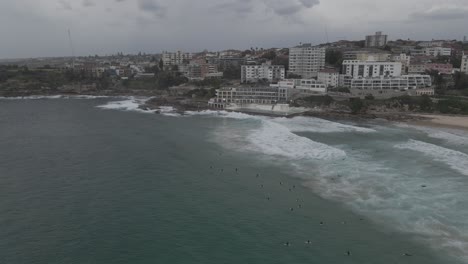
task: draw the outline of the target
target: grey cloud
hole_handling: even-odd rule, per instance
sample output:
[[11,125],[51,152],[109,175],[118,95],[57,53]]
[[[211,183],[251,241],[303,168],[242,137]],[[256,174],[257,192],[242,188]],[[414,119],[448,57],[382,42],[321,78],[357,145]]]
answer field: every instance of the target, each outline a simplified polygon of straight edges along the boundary
[[154,0],[139,0],[138,2],[138,6],[140,9],[140,10],[154,14],[157,17],[164,17],[166,10],[166,9],[164,6],[160,5],[158,1]]
[[452,20],[468,18],[468,8],[461,7],[435,7],[437,8],[432,8],[423,12],[417,12],[410,14],[410,19],[415,20]]
[[286,1],[282,0],[264,0],[265,4],[268,7],[275,13],[278,15],[283,16],[290,16],[295,14],[305,9],[311,8],[314,6],[319,4],[321,2],[318,0],[290,0]]
[[256,6],[262,6],[267,8],[272,11],[276,14],[282,16],[294,15],[302,10],[307,9],[319,4],[321,2],[318,0],[236,0],[233,0],[216,5],[216,8],[230,12],[233,12],[237,14],[244,15],[253,12]]
[[82,6],[83,5],[85,7],[90,7],[95,6],[95,3],[90,0],[83,0]]
[[73,8],[71,4],[70,3],[70,2],[63,0],[59,0],[58,2],[62,9],[67,10],[72,10]]
[[254,9],[252,0],[238,0],[236,1],[232,1],[219,4],[215,6],[215,9],[223,11],[226,11],[235,13],[239,15],[244,15],[253,12]]
[[300,0],[300,1],[305,7],[310,8],[316,5],[320,4],[320,0]]

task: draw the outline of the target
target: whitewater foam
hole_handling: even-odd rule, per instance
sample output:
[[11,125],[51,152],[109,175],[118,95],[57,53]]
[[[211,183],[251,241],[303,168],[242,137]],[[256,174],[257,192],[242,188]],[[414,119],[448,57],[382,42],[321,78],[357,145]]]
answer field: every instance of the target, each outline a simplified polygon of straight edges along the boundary
[[305,137],[298,136],[290,131],[287,127],[267,120],[262,120],[260,129],[254,130],[248,137],[249,142],[255,147],[254,149],[270,156],[280,156],[289,158],[295,160],[303,160],[305,159],[320,160],[336,159],[346,157],[346,153],[343,151],[324,144],[313,141]]
[[446,148],[428,143],[411,139],[406,143],[395,145],[396,148],[401,149],[412,150],[420,152],[428,156],[437,161],[445,163],[453,169],[463,174],[468,176],[468,155],[464,153]]
[[259,116],[255,116],[243,113],[237,112],[230,112],[222,110],[220,111],[209,110],[205,110],[203,111],[187,111],[186,110],[185,115],[190,116],[202,116],[217,117],[235,119],[240,119],[238,120],[247,119],[263,119],[263,117]]
[[466,132],[460,130],[450,129],[438,129],[425,127],[415,126],[411,126],[411,128],[413,128],[423,132],[427,134],[430,138],[440,139],[452,144],[461,145],[468,145],[468,134],[466,134]]
[[110,110],[133,111],[143,113],[155,113],[158,111],[156,110],[148,110],[142,109],[141,110],[140,105],[144,104],[150,98],[141,99],[133,98],[132,96],[132,98],[124,100],[118,101],[112,101],[107,103],[103,105],[97,106],[99,108],[109,110]]
[[367,128],[349,125],[317,118],[311,117],[295,117],[293,118],[277,118],[273,119],[274,122],[286,126],[295,132],[313,132],[320,133],[343,132],[348,132],[371,133],[376,132],[376,130]]

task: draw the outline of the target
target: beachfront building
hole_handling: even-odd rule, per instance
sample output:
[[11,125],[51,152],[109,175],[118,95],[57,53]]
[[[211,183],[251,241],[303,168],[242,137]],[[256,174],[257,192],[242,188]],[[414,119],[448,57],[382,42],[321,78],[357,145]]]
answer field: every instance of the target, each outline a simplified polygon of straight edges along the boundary
[[325,65],[325,59],[326,49],[321,47],[313,46],[310,44],[304,44],[290,49],[289,58],[289,73],[293,74],[298,75],[305,79],[315,78],[320,70],[324,69]]
[[317,80],[328,88],[333,87],[338,87],[339,83],[339,75],[340,75],[338,71],[334,69],[322,69],[318,74]]
[[464,74],[468,74],[468,51],[464,51],[462,57],[461,68],[461,72],[466,73]]
[[290,94],[299,94],[307,96],[310,95],[318,95],[327,93],[327,87],[325,84],[318,81],[314,79],[290,79],[281,81],[276,84],[271,84],[270,87],[274,87],[285,88],[289,89]]
[[283,103],[288,103],[289,93],[288,88],[278,87],[238,87],[236,88],[221,88],[216,91],[216,97],[209,101],[209,105],[214,108],[224,108],[231,104],[241,105],[252,104],[264,104],[271,105]]
[[431,87],[432,83],[431,76],[429,75],[404,75],[397,77],[387,77],[365,78],[360,78],[352,79],[351,82],[350,88],[354,89],[369,90],[403,90],[423,88]]
[[402,70],[402,62],[375,62],[371,61],[349,60],[345,60],[343,63],[343,75],[350,76],[354,78],[363,77],[390,77],[401,76]]
[[382,47],[386,46],[388,37],[387,35],[383,35],[382,32],[377,32],[375,33],[377,34],[373,35],[366,36],[365,42],[365,46],[368,47]]
[[267,80],[270,82],[272,82],[285,79],[285,67],[282,65],[273,65],[265,63],[261,65],[241,65],[241,83],[257,82],[261,80]]
[[348,87],[353,95],[362,97],[370,94],[376,97],[389,97],[406,94],[410,91],[414,91],[414,93],[418,94],[417,90],[424,89],[419,93],[429,93],[428,90],[432,85],[432,80],[430,75],[404,75],[397,77],[385,77],[363,78],[350,79]]
[[164,66],[170,66],[177,65],[188,64],[192,58],[192,54],[179,51],[175,52],[163,52],[162,57],[163,62]]

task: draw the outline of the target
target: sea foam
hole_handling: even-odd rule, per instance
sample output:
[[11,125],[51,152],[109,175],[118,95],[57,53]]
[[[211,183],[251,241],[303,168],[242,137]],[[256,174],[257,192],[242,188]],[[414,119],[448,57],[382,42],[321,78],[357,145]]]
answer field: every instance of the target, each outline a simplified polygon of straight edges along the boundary
[[437,161],[445,163],[453,169],[463,174],[468,176],[468,155],[464,153],[421,141],[413,140],[411,139],[406,143],[395,145],[396,148],[401,149],[412,150],[420,152],[427,156],[428,156]]
[[312,117],[296,117],[294,118],[277,118],[273,119],[274,122],[286,126],[295,132],[313,132],[320,133],[343,132],[350,132],[369,133],[376,132],[376,130],[372,129],[355,126],[340,123]]
[[255,130],[248,136],[248,140],[256,147],[254,148],[268,155],[280,156],[296,160],[311,159],[315,160],[334,159],[342,158],[346,156],[346,152],[327,145],[313,141],[305,137],[299,136],[291,132],[288,127],[276,123],[271,121],[263,120],[262,121],[260,129]]

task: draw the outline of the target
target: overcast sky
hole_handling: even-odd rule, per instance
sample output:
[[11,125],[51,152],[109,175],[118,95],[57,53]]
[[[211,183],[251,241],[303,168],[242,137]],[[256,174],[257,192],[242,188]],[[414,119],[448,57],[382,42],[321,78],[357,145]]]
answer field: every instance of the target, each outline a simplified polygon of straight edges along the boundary
[[462,39],[464,35],[468,35],[468,0],[0,0],[0,58],[40,57],[49,56],[66,56],[71,54],[67,30],[71,29],[76,55],[109,54],[118,52],[131,53],[143,52],[152,53],[170,50],[198,51],[202,50],[243,49],[252,47],[289,47],[302,42],[321,43],[327,40],[327,30],[329,40],[347,39],[352,40],[364,39],[365,35],[380,30],[388,34],[390,39],[404,38],[421,39],[441,38],[446,39]]

